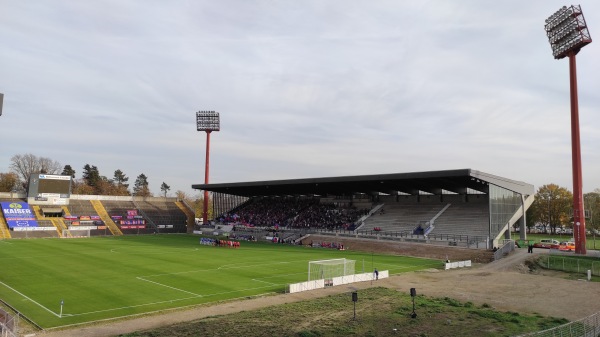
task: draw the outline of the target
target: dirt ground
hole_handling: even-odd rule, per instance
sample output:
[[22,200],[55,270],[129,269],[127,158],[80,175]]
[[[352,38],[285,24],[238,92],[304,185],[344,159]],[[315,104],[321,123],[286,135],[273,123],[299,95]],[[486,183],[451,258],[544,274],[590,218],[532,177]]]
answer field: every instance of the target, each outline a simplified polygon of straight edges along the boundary
[[[538,249],[532,254],[528,254],[526,249],[520,249],[499,261],[491,262],[491,252],[471,249],[403,243],[383,242],[367,240],[335,240],[345,244],[350,249],[434,258],[453,261],[472,260],[475,264],[470,268],[447,270],[431,270],[407,273],[373,282],[365,282],[299,293],[260,297],[239,302],[231,302],[142,316],[125,320],[113,321],[58,331],[50,331],[31,333],[27,336],[62,337],[74,337],[85,336],[92,337],[111,336],[199,319],[200,318],[251,310],[335,294],[344,293],[376,286],[382,286],[408,293],[411,288],[416,288],[418,294],[433,297],[449,297],[461,301],[470,301],[477,305],[487,304],[499,310],[526,313],[536,313],[546,316],[562,317],[571,320],[576,320],[600,311],[600,303],[597,299],[600,292],[600,283],[565,279],[560,273],[530,269],[528,261],[540,254],[548,254],[546,250]],[[331,242],[331,236],[322,240]],[[320,240],[314,236],[312,240]]]

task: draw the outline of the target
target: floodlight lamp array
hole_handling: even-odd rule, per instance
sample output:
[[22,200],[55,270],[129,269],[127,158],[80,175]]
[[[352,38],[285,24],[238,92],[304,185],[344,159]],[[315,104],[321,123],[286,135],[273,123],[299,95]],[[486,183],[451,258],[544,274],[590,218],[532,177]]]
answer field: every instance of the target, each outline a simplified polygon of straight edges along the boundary
[[220,131],[220,117],[218,112],[212,111],[198,111],[196,113],[197,127],[197,131]]
[[588,44],[592,41],[580,6],[564,6],[552,15],[546,21],[545,28],[553,53],[554,59],[560,59],[565,57],[571,52],[577,53],[582,47]]

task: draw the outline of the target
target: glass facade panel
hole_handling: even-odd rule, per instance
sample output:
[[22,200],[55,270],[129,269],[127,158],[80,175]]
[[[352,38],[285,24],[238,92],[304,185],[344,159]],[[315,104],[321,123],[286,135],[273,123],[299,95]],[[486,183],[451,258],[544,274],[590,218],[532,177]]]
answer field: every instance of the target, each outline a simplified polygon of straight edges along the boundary
[[491,229],[490,234],[492,238],[496,237],[500,231],[507,223],[521,205],[521,198],[520,194],[495,185],[490,184],[489,187],[490,213],[490,217]]

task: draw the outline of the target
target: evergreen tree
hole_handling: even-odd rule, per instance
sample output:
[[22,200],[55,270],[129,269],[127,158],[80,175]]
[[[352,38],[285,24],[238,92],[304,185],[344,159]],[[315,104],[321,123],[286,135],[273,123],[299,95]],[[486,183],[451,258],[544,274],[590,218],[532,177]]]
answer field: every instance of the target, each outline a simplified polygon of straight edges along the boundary
[[71,178],[75,178],[75,175],[76,171],[69,165],[65,165],[61,174],[62,175],[67,175],[73,177]]
[[136,179],[133,189],[133,195],[138,196],[146,197],[151,195],[149,188],[149,184],[146,175],[142,173]]
[[122,187],[128,188],[129,184],[125,183],[130,179],[119,169],[117,169],[114,173],[114,181],[118,187],[124,186]]
[[170,189],[170,186],[168,185],[164,182],[162,183],[160,188],[163,193],[164,193],[164,196],[166,199],[167,193]]

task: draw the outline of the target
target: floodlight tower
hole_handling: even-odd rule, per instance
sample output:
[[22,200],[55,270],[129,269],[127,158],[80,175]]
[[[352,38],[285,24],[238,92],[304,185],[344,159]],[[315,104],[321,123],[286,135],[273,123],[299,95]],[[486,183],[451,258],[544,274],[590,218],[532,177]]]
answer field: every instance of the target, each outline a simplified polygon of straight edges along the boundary
[[573,221],[574,227],[573,231],[577,254],[586,255],[586,234],[582,187],[582,180],[581,157],[577,89],[576,66],[576,54],[586,45],[592,42],[583,14],[579,5],[570,7],[564,6],[546,20],[545,28],[555,59],[569,58],[570,84],[571,119],[572,162],[573,188]]
[[[196,111],[197,125],[197,131],[205,131],[207,136],[206,141],[206,149],[205,172],[205,184],[209,184],[209,168],[210,146],[210,135],[212,131],[220,131],[220,120],[219,113],[214,111]],[[204,189],[203,217],[203,223],[206,224],[208,223],[208,191]]]

